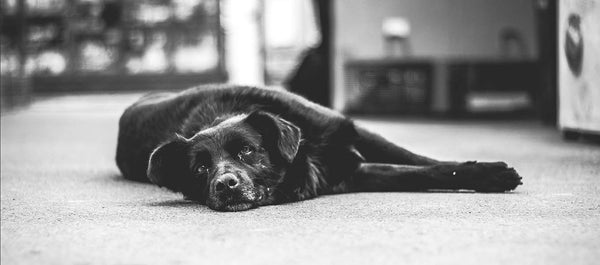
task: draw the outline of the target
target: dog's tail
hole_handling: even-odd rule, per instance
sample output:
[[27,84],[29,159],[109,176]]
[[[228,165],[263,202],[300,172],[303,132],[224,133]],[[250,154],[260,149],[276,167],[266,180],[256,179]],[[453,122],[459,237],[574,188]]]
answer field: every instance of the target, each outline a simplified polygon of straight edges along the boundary
[[402,165],[435,165],[447,163],[430,158],[415,154],[395,144],[390,142],[378,134],[371,132],[355,124],[355,128],[358,134],[358,138],[355,145],[360,154],[365,158],[366,162],[375,163],[404,164]]

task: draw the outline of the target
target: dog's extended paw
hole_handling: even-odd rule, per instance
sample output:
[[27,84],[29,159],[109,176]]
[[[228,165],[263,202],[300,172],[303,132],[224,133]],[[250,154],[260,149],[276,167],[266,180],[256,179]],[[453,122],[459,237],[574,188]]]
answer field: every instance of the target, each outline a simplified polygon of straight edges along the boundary
[[[501,192],[513,190],[518,186],[523,184],[521,180],[522,178],[513,167],[507,167],[505,163],[503,168],[499,168],[496,166],[492,166],[493,169],[488,171],[484,169],[480,176],[475,178],[473,184],[473,190],[480,192]],[[485,169],[487,163],[481,163]]]
[[479,162],[471,161],[454,166],[446,166],[443,168],[448,179],[452,179],[451,182],[457,183],[460,189],[467,189],[474,190],[478,192],[503,192],[513,190],[518,186],[522,184],[522,178],[513,167],[508,167],[506,163],[502,162]]
[[472,189],[478,192],[501,192],[513,190],[518,186],[522,184],[522,178],[513,167],[508,167],[506,163],[502,162],[490,162],[492,163],[485,162],[481,163],[477,162],[467,162],[465,167],[470,168],[471,179],[471,183],[469,183]]

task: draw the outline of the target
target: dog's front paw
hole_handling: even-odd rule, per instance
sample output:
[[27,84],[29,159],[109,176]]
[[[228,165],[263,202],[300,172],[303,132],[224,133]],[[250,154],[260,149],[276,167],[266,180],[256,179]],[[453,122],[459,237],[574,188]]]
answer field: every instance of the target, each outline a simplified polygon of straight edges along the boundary
[[[501,192],[508,191],[516,189],[517,186],[522,185],[522,177],[518,174],[514,168],[508,167],[505,163],[499,162],[505,166],[500,166],[496,163],[476,163],[481,165],[483,169],[480,176],[475,178],[473,184],[473,190],[480,192]],[[490,164],[496,164],[494,165],[488,165]]]
[[471,167],[471,182],[470,184],[472,189],[478,192],[501,192],[513,190],[518,186],[522,184],[522,178],[513,167],[508,167],[506,163],[502,162],[493,162],[489,163],[485,162],[481,163],[475,162],[467,162],[467,168]]
[[478,192],[503,192],[513,190],[518,186],[522,184],[522,178],[513,167],[508,167],[506,163],[502,162],[479,162],[471,161],[454,166],[444,166],[444,173],[451,182],[457,183],[458,187],[456,188],[474,190]]

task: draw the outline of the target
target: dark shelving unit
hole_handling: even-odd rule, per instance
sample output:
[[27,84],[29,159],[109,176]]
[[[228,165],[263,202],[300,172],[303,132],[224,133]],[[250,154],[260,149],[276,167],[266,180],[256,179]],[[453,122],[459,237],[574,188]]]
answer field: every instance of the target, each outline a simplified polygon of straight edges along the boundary
[[220,21],[220,8],[218,0],[200,0],[190,1],[156,0],[131,1],[123,0],[88,1],[80,0],[47,0],[30,2],[26,1],[2,1],[2,52],[19,58],[18,62],[23,73],[30,81],[31,89],[35,92],[107,90],[114,91],[128,90],[177,89],[203,83],[225,81],[227,77],[224,62],[224,43]]

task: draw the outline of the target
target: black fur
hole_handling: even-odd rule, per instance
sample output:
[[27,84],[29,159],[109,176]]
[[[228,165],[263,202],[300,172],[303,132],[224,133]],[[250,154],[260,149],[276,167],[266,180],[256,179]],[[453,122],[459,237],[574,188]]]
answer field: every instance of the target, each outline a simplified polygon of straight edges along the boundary
[[[520,175],[503,163],[466,163],[442,162],[414,154],[387,141],[382,137],[354,125],[352,121],[344,116],[291,93],[243,86],[214,85],[197,87],[180,92],[145,96],[127,109],[121,117],[116,161],[125,178],[138,181],[149,181],[184,194],[187,198],[201,202],[216,210],[243,210],[262,205],[275,204],[312,198],[322,194],[362,191],[388,191],[440,189],[469,189],[487,192],[500,192],[514,189],[520,183]],[[202,159],[206,165],[197,166]]]

